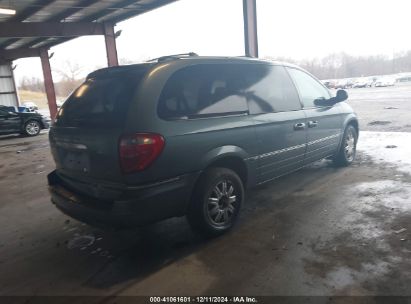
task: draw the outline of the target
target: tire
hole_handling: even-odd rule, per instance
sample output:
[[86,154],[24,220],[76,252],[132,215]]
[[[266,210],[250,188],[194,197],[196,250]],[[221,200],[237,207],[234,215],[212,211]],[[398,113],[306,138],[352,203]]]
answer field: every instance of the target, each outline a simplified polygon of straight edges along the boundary
[[203,174],[195,187],[187,214],[187,218],[191,228],[206,237],[215,237],[223,234],[230,230],[234,225],[238,217],[239,212],[245,196],[243,183],[237,174],[232,170],[225,168],[210,168]]
[[24,130],[23,131],[26,136],[36,136],[40,133],[41,129],[41,126],[39,122],[35,120],[30,120],[26,122],[24,126]]
[[358,139],[358,135],[357,131],[353,125],[348,125],[345,130],[340,148],[333,160],[335,165],[340,166],[348,166],[355,160],[356,152],[356,147]]

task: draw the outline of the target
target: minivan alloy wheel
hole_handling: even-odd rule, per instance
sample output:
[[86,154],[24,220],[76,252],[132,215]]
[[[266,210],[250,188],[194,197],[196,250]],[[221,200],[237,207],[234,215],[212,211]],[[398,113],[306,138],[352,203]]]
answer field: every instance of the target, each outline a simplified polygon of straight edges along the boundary
[[208,198],[207,209],[207,214],[212,224],[217,226],[221,226],[227,225],[230,221],[233,214],[235,213],[236,207],[237,196],[235,194],[235,189],[233,184],[228,180],[223,180],[216,185],[212,190]]
[[347,136],[346,136],[344,145],[344,152],[347,160],[351,162],[352,161],[353,161],[355,153],[355,134],[354,136],[352,129],[348,130]]
[[358,137],[358,133],[356,129],[353,125],[348,125],[345,130],[341,144],[339,149],[336,154],[333,158],[334,164],[338,166],[347,166],[351,164],[354,160],[356,155],[356,146]]
[[245,195],[243,183],[237,173],[230,169],[221,167],[212,167],[203,172],[196,184],[187,213],[187,218],[191,227],[205,237],[213,237],[218,236],[226,232],[232,228],[238,219],[238,217]]

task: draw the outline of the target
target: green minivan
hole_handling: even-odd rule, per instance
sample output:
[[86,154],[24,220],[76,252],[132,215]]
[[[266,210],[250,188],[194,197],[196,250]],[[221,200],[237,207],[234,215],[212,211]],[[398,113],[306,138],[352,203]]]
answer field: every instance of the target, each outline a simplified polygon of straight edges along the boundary
[[345,101],[348,96],[344,90],[339,90],[335,96],[312,75],[296,66],[288,64],[241,57],[203,57],[191,54],[167,56],[146,63],[101,69],[88,75],[84,83],[72,93],[59,112],[49,134],[51,149],[57,168],[47,176],[52,202],[63,212],[83,222],[101,226],[132,227],[147,224],[164,219],[186,215],[191,226],[196,230],[208,236],[220,235],[230,229],[235,223],[245,198],[246,189],[267,182],[324,158],[332,158],[337,165],[348,165],[354,161],[359,130],[358,120],[352,109]]

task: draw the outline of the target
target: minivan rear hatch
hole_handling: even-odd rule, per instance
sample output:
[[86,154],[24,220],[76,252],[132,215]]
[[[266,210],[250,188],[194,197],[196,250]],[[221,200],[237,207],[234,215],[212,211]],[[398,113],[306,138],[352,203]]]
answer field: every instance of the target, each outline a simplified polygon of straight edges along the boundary
[[80,182],[88,182],[99,181],[99,185],[106,183],[121,183],[123,178],[120,167],[118,146],[120,137],[123,132],[128,110],[138,87],[149,67],[146,63],[129,67],[119,67],[95,72],[89,75],[84,83],[73,92],[58,113],[55,123],[50,132],[50,143],[58,174],[63,177]]

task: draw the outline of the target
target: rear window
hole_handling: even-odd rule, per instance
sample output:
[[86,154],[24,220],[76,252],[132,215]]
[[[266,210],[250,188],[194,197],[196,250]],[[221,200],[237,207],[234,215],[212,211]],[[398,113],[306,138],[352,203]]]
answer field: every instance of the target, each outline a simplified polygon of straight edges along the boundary
[[137,71],[116,73],[110,73],[87,79],[81,86],[77,88],[67,100],[59,112],[57,117],[56,124],[60,126],[118,126],[123,122],[134,94],[135,90],[145,73],[145,68]]

